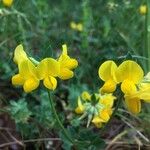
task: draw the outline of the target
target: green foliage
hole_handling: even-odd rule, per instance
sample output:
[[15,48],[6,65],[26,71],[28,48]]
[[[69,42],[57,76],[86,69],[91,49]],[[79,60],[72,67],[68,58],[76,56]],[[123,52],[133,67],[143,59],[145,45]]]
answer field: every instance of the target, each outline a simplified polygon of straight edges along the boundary
[[17,101],[10,101],[10,105],[8,109],[8,110],[11,116],[15,121],[17,123],[27,123],[27,122],[31,115],[32,114],[31,111],[30,112],[27,105],[27,101],[26,103],[25,99],[20,99],[20,100],[16,102]]

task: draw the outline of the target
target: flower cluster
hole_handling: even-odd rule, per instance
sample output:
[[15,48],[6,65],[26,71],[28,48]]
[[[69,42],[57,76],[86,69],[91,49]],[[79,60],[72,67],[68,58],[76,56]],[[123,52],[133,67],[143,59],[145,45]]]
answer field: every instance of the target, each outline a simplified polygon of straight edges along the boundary
[[73,77],[74,74],[72,70],[78,66],[78,63],[76,59],[70,58],[68,54],[67,53],[67,46],[65,45],[61,46],[63,47],[63,49],[62,53],[59,58],[55,59],[51,58],[45,58],[39,62],[34,59],[34,58],[27,56],[26,52],[24,50],[22,45],[18,45],[15,50],[14,55],[14,61],[18,66],[19,73],[13,76],[12,79],[12,84],[15,85],[22,85],[25,92],[30,92],[34,90],[38,87],[41,80],[42,80],[45,87],[51,90],[52,90],[56,89],[57,85],[57,77],[63,80],[65,80]]
[[116,65],[114,61],[113,61],[110,60],[105,62],[100,66],[99,71],[99,77],[105,82],[101,89],[100,90],[101,93],[107,93],[114,92],[116,89],[117,84],[121,83],[121,90],[124,94],[125,102],[128,109],[128,110],[134,114],[136,114],[140,112],[141,110],[141,100],[143,100],[147,102],[150,102],[150,94],[149,73],[148,75],[144,77],[144,73],[141,67],[135,61],[127,60],[118,66]]
[[143,100],[146,102],[150,102],[150,73],[148,73],[145,77],[143,71],[139,64],[138,65],[135,61],[129,60],[127,60],[122,63],[118,66],[117,66],[115,62],[111,60],[108,60],[103,63],[99,68],[98,72],[100,79],[104,81],[104,82],[103,86],[99,89],[99,93],[95,93],[92,95],[85,91],[78,98],[77,106],[75,110],[76,114],[81,114],[83,115],[79,118],[85,118],[83,117],[88,116],[88,120],[87,127],[91,121],[93,123],[98,127],[101,127],[103,123],[109,122],[108,121],[113,111],[113,107],[114,101],[117,98],[111,94],[116,90],[118,84],[122,84],[118,87],[121,87],[121,91],[123,92],[125,100],[126,105],[128,109],[131,113],[136,114],[140,112],[141,110],[141,100]]
[[71,29],[78,31],[81,31],[79,32],[83,31],[83,25],[80,23],[71,22],[70,25]]
[[114,101],[116,98],[111,94],[105,94],[103,95],[99,93],[95,93],[91,95],[86,91],[84,91],[78,98],[78,105],[75,111],[78,114],[82,114],[81,118],[80,119],[85,117],[88,116],[87,128],[89,126],[90,122],[94,123],[95,126],[99,128],[103,125],[101,124],[108,122],[112,113],[113,109],[112,109]]

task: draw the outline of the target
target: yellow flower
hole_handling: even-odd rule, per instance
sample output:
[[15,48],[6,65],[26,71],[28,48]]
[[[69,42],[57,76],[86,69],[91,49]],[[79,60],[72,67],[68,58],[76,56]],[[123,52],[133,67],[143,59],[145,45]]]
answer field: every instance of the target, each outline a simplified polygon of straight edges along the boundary
[[63,47],[63,51],[61,55],[58,59],[58,61],[60,65],[60,71],[58,77],[64,80],[68,79],[73,77],[74,73],[73,73],[72,69],[75,69],[78,65],[78,64],[77,60],[69,57],[67,53],[67,45],[64,44],[62,47]]
[[141,110],[141,100],[145,101],[146,102],[150,103],[150,84],[147,84],[147,86],[145,86],[138,90],[138,89],[135,91],[131,92],[127,94],[125,94],[125,100],[128,110],[134,114],[136,114],[140,112]]
[[109,60],[110,61],[105,61],[99,68],[98,73],[100,78],[105,82],[101,89],[99,90],[103,93],[111,93],[115,91],[117,83],[116,80],[116,76],[117,66],[113,61]]
[[3,4],[8,7],[10,7],[12,5],[13,1],[14,0],[2,0]]
[[112,113],[112,109],[114,101],[117,98],[110,94],[106,94],[102,95],[97,93],[95,93],[92,95],[91,95],[86,91],[84,91],[81,95],[81,99],[79,96],[78,101],[78,105],[75,110],[76,113],[79,114],[84,114],[80,117],[82,118],[82,116],[84,117],[88,116],[88,120],[87,127],[91,121],[95,126],[99,128],[100,127],[101,127],[103,123],[105,123],[109,120]]
[[126,60],[128,61],[124,61],[121,65],[120,64],[117,70],[117,80],[118,82],[122,82],[121,86],[121,90],[126,94],[132,92],[132,91],[136,91],[136,86],[143,78],[144,73],[143,72],[142,68],[135,62],[130,60]]
[[39,86],[39,79],[37,78],[37,74],[36,67],[28,58],[24,50],[23,49],[22,45],[20,45],[16,47],[14,54],[14,60],[17,64],[18,65],[19,73],[13,76],[12,79],[12,84],[15,85],[22,85],[24,89],[25,92],[30,92],[35,89]]
[[72,22],[71,21],[70,26],[73,30],[80,31],[80,32],[83,31],[83,25],[80,23],[76,24],[78,23]]
[[43,80],[43,83],[45,87],[51,90],[52,90],[56,89],[57,85],[57,81],[55,77],[57,77],[59,75],[60,69],[60,65],[55,59],[51,58],[46,58],[44,59],[38,64],[37,69],[38,78],[41,80]]
[[139,10],[140,12],[140,14],[145,15],[147,12],[147,6],[145,5],[141,5]]

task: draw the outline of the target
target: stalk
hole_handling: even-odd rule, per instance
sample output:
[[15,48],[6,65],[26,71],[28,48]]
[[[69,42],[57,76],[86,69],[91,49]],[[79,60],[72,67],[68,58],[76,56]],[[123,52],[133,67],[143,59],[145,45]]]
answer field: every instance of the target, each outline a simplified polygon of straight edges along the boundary
[[147,9],[146,22],[146,43],[147,55],[148,61],[147,66],[148,64],[147,68],[149,72],[150,68],[150,0],[147,0]]
[[73,144],[75,142],[73,140],[68,133],[60,120],[54,105],[54,102],[51,96],[51,94],[49,90],[47,90],[50,104],[52,111],[57,122],[59,126],[63,132],[63,133],[68,140]]

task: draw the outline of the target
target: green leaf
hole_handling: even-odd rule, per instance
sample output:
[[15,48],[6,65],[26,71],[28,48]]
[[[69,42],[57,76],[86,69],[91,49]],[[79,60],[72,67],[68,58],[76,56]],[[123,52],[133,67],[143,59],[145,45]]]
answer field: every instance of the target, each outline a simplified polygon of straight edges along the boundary
[[31,111],[30,112],[27,105],[27,101],[26,103],[25,99],[20,99],[18,102],[14,101],[10,101],[10,106],[8,107],[8,111],[13,119],[14,119],[16,123],[27,123],[28,120],[31,114],[32,114]]

